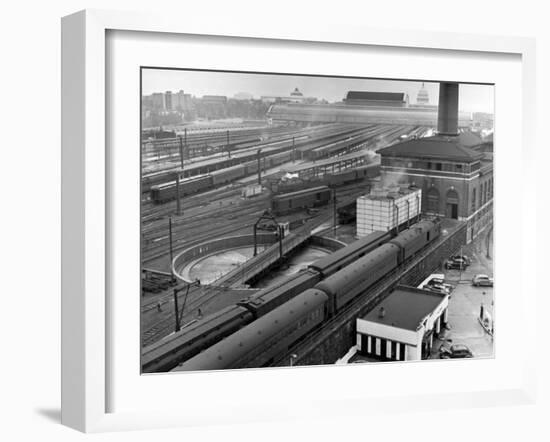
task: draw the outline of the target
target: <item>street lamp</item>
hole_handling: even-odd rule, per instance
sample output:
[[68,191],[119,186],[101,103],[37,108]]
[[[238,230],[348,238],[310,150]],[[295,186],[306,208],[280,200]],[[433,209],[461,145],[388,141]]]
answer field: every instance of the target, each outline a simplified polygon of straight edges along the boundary
[[[175,316],[175,332],[179,332],[181,329],[181,318],[182,318],[190,286],[194,286],[200,287],[201,284],[199,279],[197,279],[193,282],[188,284],[184,287],[178,288],[173,289],[174,304]],[[182,307],[181,312],[179,311],[178,306],[178,293],[184,290],[186,290],[184,301]]]

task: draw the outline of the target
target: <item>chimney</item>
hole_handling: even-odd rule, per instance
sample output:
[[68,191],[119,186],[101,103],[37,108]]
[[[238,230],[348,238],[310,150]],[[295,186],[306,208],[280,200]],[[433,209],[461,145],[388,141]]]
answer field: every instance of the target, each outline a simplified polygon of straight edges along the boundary
[[440,82],[438,116],[438,133],[445,135],[458,135],[458,97],[459,83],[448,83]]

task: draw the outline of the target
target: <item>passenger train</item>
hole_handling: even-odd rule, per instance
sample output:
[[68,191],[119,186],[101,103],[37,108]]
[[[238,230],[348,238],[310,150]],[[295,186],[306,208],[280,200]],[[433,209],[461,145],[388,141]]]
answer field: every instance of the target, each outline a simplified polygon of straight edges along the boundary
[[[314,262],[306,269],[289,276],[278,284],[261,290],[234,305],[208,316],[173,335],[151,345],[144,349],[142,360],[143,372],[167,371],[174,368],[178,361],[186,361],[193,357],[202,358],[209,351],[223,351],[232,341],[225,340],[218,346],[209,347],[230,335],[245,336],[266,327],[265,334],[272,326],[268,321],[272,313],[280,325],[284,314],[282,308],[291,300],[301,296],[313,288],[325,294],[326,298],[323,304],[322,320],[332,315],[386,274],[439,236],[439,221],[425,221],[418,223],[392,239],[392,232],[375,232],[341,249]],[[311,329],[312,322],[306,321],[299,328],[304,335]],[[195,369],[184,363],[182,369]],[[285,341],[287,346],[293,343],[289,338]],[[270,358],[257,366],[267,364]],[[308,302],[306,296],[303,302]]]
[[[284,302],[273,309],[267,308],[263,315],[229,336],[178,366],[173,371],[211,370],[268,366],[286,353],[292,344],[303,337],[328,318],[332,317],[382,278],[398,268],[402,264],[440,236],[440,225],[438,220],[432,221],[425,220],[420,222],[362,256],[336,272],[316,283],[310,288]],[[330,263],[328,274],[336,269],[334,263]],[[252,301],[241,303],[245,308],[250,308]],[[314,263],[307,272],[316,272]],[[266,301],[276,304],[275,300],[267,297]],[[278,296],[287,296],[283,290]]]

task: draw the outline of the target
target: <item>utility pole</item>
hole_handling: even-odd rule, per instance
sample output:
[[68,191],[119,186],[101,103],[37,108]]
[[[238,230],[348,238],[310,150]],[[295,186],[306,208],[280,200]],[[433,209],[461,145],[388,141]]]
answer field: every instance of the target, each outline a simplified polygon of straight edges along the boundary
[[229,130],[227,130],[226,133],[226,140],[227,138],[226,145],[227,145],[228,157],[231,158],[231,153],[229,143]]
[[173,264],[173,247],[172,226],[172,218],[170,215],[169,220],[169,238],[170,258],[170,270],[172,282],[174,281]]
[[178,137],[179,141],[179,146],[180,162],[181,168],[183,171],[184,165],[184,152],[183,141],[181,136]]
[[258,177],[258,184],[261,185],[261,149],[258,149],[257,154],[257,159]]
[[176,323],[175,328],[175,332],[179,332],[181,328],[180,326],[180,322],[178,304],[178,299],[177,295],[178,293],[178,289],[174,288],[173,293],[174,300],[175,316]]
[[294,164],[295,160],[295,137],[292,137],[292,161]]
[[176,198],[177,208],[176,212],[179,217],[181,215],[181,211],[180,192],[180,175],[179,171],[177,172],[176,173]]
[[[185,128],[184,131],[184,154],[185,152],[189,153],[187,143],[187,128]],[[183,169],[183,166],[182,167]]]

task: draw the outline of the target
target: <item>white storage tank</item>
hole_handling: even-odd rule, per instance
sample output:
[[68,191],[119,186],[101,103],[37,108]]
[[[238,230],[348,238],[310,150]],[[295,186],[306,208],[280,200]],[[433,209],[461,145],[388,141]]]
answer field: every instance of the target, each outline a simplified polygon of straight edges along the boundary
[[403,224],[419,215],[421,210],[421,189],[401,187],[374,188],[370,194],[361,196],[357,200],[357,236],[360,237],[366,236],[375,231],[389,231],[399,225]]

